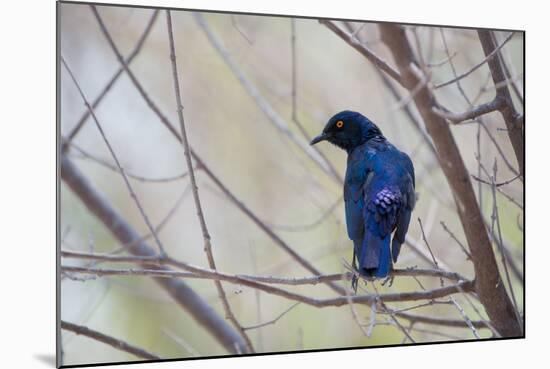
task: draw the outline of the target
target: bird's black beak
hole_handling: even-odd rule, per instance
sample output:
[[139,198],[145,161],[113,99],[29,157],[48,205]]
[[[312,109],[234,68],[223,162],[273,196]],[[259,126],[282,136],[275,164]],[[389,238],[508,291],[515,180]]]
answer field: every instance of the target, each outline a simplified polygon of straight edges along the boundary
[[312,142],[311,140],[310,145],[314,145],[322,141],[327,140],[329,136],[327,134],[323,133],[321,133],[321,134],[312,139]]

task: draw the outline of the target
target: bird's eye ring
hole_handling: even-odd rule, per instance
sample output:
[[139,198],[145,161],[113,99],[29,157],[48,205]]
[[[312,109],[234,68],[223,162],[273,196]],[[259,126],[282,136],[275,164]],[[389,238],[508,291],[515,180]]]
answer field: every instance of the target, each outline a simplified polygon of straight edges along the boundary
[[342,128],[344,126],[344,122],[341,120],[340,120],[336,122],[336,127],[338,128]]

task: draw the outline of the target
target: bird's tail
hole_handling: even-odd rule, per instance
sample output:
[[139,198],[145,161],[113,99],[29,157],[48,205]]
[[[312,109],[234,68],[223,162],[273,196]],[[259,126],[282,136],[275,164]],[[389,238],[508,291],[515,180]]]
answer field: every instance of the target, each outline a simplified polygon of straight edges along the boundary
[[358,260],[359,262],[359,272],[367,277],[386,278],[391,270],[390,239],[390,234],[382,238],[368,231],[364,235],[363,241]]

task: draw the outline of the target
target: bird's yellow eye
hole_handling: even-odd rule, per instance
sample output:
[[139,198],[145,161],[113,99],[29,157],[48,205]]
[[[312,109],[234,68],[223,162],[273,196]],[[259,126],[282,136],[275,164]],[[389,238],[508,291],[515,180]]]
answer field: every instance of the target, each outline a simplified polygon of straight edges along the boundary
[[344,122],[341,120],[340,120],[336,122],[336,127],[338,128],[342,128],[344,126]]

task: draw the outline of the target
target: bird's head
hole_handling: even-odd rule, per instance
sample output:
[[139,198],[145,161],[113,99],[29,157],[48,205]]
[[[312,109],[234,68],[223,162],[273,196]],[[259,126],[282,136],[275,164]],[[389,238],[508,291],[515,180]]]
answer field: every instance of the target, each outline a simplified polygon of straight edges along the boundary
[[335,114],[326,124],[321,134],[314,138],[310,144],[312,145],[325,140],[349,152],[373,138],[382,136],[380,129],[372,122],[368,118],[357,112],[346,110]]

